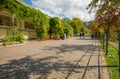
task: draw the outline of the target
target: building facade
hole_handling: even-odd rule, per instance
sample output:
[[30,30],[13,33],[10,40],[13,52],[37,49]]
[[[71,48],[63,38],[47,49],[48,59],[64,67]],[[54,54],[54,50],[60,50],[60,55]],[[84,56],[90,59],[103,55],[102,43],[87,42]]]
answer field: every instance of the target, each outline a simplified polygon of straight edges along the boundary
[[0,38],[4,37],[5,36],[11,35],[12,33],[12,28],[14,27],[18,28],[19,31],[24,35],[25,39],[30,39],[38,37],[37,36],[36,31],[34,30],[32,22],[30,22],[27,18],[23,20],[19,21],[16,20],[17,16],[15,14],[11,13],[7,10],[0,10]]

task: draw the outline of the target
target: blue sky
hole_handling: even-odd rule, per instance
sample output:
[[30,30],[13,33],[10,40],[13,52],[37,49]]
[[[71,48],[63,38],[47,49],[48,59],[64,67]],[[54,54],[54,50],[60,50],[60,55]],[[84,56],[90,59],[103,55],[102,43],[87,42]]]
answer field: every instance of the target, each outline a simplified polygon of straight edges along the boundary
[[31,0],[22,0],[23,2],[29,5],[33,5],[32,4]]
[[35,8],[40,10],[46,14],[52,17],[56,16],[62,18],[66,17],[71,18],[78,17],[82,19],[84,21],[89,21],[94,19],[95,13],[93,13],[89,14],[88,11],[89,10],[86,10],[87,5],[93,0],[21,0],[25,3],[26,3],[31,6]]

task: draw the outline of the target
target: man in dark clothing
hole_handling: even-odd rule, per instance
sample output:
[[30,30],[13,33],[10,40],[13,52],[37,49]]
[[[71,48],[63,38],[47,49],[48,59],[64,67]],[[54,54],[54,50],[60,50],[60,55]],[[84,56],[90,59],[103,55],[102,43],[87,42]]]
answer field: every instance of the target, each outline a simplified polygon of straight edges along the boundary
[[92,40],[94,39],[94,35],[93,32],[91,36]]
[[80,40],[82,35],[81,32],[79,36],[80,36]]

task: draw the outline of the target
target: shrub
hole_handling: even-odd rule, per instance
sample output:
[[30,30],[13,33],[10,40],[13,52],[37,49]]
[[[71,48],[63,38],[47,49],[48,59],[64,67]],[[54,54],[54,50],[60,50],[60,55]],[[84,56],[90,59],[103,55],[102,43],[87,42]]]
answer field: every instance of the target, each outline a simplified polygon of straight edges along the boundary
[[3,42],[11,42],[12,40],[12,36],[6,36],[3,38]]
[[3,38],[3,42],[11,42],[16,41],[22,43],[24,41],[24,37],[23,34],[20,33],[17,28],[13,28],[12,31],[12,35],[6,36]]

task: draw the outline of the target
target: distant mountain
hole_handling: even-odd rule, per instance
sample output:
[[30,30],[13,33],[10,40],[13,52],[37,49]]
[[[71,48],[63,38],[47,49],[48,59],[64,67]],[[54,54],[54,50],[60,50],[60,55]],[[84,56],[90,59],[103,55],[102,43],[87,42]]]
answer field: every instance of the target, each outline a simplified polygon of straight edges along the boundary
[[71,19],[67,17],[65,17],[67,23],[68,22],[71,20]]
[[88,26],[89,22],[90,21],[85,21],[84,24],[86,26]]

